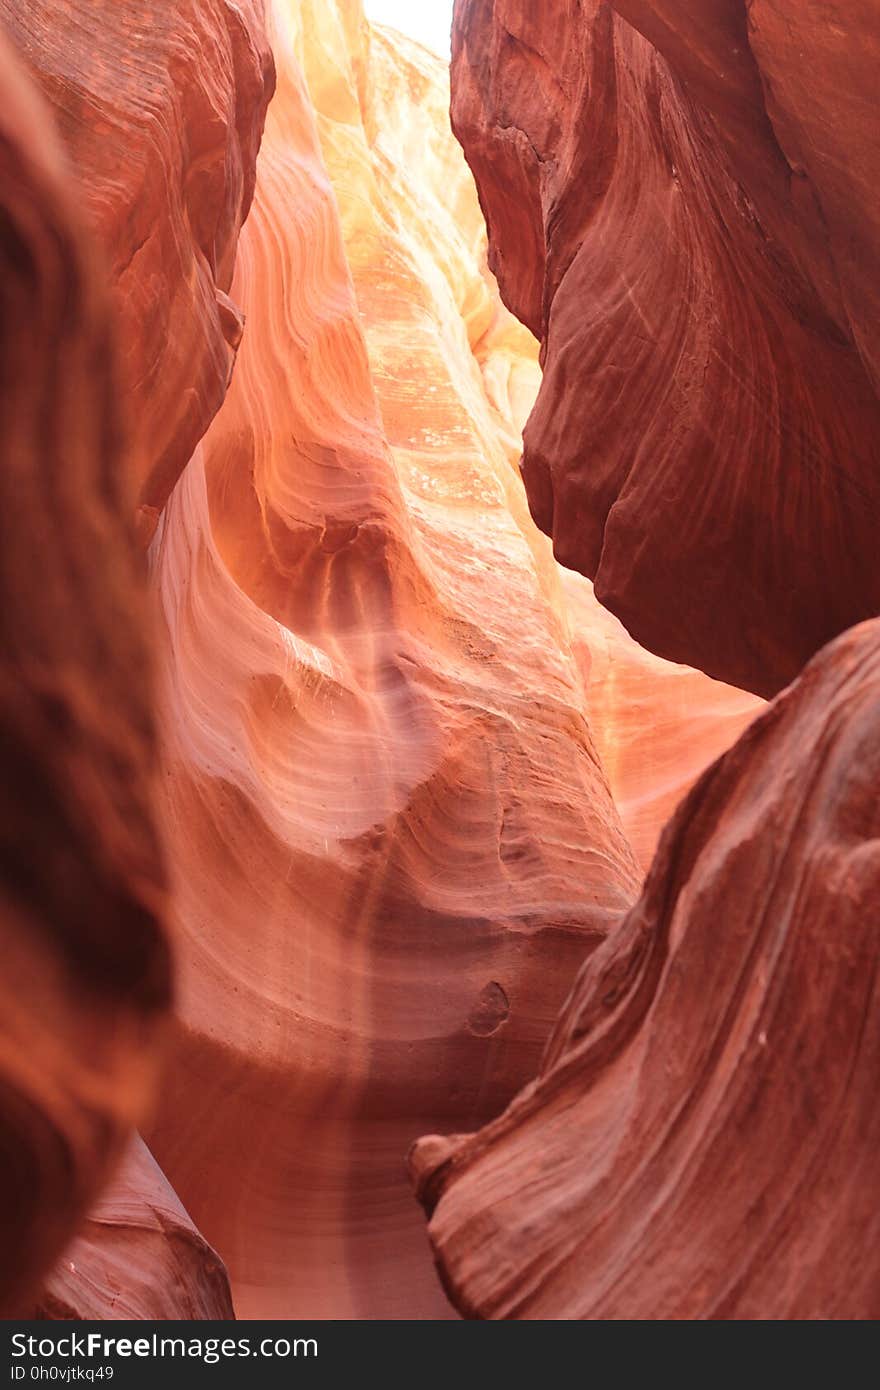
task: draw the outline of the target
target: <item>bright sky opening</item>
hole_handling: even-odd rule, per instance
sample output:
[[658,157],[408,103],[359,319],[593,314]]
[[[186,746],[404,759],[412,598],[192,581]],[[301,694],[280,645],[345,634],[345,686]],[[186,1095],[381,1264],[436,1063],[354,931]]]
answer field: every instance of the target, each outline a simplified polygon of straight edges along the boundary
[[421,43],[445,59],[450,58],[450,35],[452,19],[453,0],[365,0],[365,10],[368,18],[375,22],[393,27]]

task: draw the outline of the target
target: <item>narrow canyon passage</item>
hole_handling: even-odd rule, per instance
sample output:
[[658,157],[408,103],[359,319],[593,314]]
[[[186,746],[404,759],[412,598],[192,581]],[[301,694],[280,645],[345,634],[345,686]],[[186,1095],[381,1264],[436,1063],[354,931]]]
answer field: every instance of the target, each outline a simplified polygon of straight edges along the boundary
[[[531,1075],[576,968],[638,892],[639,878],[588,729],[589,675],[580,658],[599,619],[585,584],[570,608],[548,542],[535,530],[516,469],[521,423],[536,389],[536,343],[502,306],[485,269],[484,233],[471,177],[447,124],[448,82],[441,63],[396,34],[346,27],[344,6],[279,7],[269,31],[279,77],[258,162],[255,204],[241,237],[232,294],[249,324],[226,403],[171,500],[154,554],[169,636],[166,808],[180,916],[183,1018],[150,1144],[193,1217],[229,1265],[239,1316],[429,1317],[447,1314],[401,1158],[425,1130],[471,1128],[494,1116]],[[755,705],[700,678],[688,717],[710,723],[703,761],[732,739]],[[604,718],[609,746],[622,742],[625,697]],[[643,759],[641,795],[665,808],[666,786],[653,787]],[[626,682],[627,643],[621,635],[608,666]],[[682,680],[675,669],[652,680],[658,707],[664,683]],[[483,1004],[504,1001],[495,1020]]]
[[[51,930],[32,941],[9,914],[18,979],[39,980],[53,1069],[42,1089],[22,1062],[26,1009],[0,1049],[10,1154],[33,1153],[48,1198],[16,1239],[32,1253],[10,1281],[9,1306],[46,1317],[316,1319],[866,1317],[880,1313],[868,1096],[877,1030],[877,639],[878,578],[873,223],[864,203],[877,142],[865,135],[844,178],[832,134],[835,98],[822,83],[805,109],[778,33],[785,2],[713,0],[705,24],[678,2],[456,0],[451,63],[365,16],[362,0],[161,0],[142,29],[128,1],[0,0],[0,16],[65,151],[46,173],[19,122],[5,139],[55,191],[43,238],[82,236],[81,281],[111,286],[94,313],[112,347],[125,437],[101,396],[68,426],[86,461],[97,428],[120,480],[111,490],[82,463],[81,502],[45,464],[78,576],[97,615],[78,656],[53,646],[65,621],[62,566],[52,628],[10,643],[20,684],[40,704],[44,663],[76,715],[80,769],[35,733],[33,761],[53,769],[44,798],[95,829],[90,903],[106,927],[99,994],[81,904],[27,899],[32,917],[62,924],[73,975],[58,977]],[[802,36],[847,83],[854,131],[863,131],[865,77],[853,48],[880,53],[880,26],[828,27],[812,2]],[[25,460],[44,457],[24,395],[6,396]],[[53,329],[48,309],[27,383],[44,400]],[[64,280],[44,258],[45,301],[65,324]],[[96,349],[78,322],[66,351],[84,372]],[[81,853],[66,819],[57,819],[58,864]],[[114,747],[101,730],[101,701],[118,709]]]

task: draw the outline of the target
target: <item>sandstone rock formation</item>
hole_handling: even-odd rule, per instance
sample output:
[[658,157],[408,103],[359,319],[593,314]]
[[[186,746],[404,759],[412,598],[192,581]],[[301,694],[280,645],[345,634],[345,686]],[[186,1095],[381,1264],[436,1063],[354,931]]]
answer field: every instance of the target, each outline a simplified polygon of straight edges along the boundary
[[523,471],[533,513],[563,563],[595,579],[597,596],[652,650],[764,695],[778,691],[830,636],[880,609],[877,329],[877,179],[880,151],[872,90],[880,41],[873,6],[858,3],[839,13],[813,0],[708,0],[697,7],[678,0],[562,0],[551,8],[510,0],[457,0],[453,38],[453,122],[474,171],[489,226],[492,262],[506,303],[542,340],[545,379],[525,436]]
[[274,76],[262,22],[262,0],[107,0],[0,0],[0,18],[51,102],[87,211],[105,249],[113,291],[113,310],[122,356],[125,416],[139,428],[133,467],[137,477],[140,538],[148,540],[168,493],[224,397],[242,327],[241,313],[228,295],[238,234],[252,197],[256,154]]
[[[771,706],[704,673],[772,694],[828,636],[877,607],[877,153],[868,82],[880,32],[861,3],[830,19],[819,0],[458,1],[454,118],[477,177],[506,308],[487,265],[486,229],[470,173],[449,129],[444,67],[414,43],[365,23],[360,0],[0,0],[42,99],[0,46],[0,294],[0,622],[3,626],[0,1097],[0,1309],[55,1318],[220,1318],[243,1317],[875,1317],[880,1314],[876,1160],[879,622],[838,637]],[[636,902],[662,824],[710,759],[741,737],[677,808]],[[442,1284],[407,1179],[404,1154],[421,1133],[412,1160]],[[162,1043],[167,1065],[155,1114],[144,1116]],[[170,938],[179,977],[177,1017],[168,1029]],[[699,672],[644,651],[555,548],[641,640]],[[156,622],[135,550],[135,531],[148,552]]]
[[129,1146],[120,1169],[89,1214],[88,1219],[44,1286],[34,1316],[42,1319],[111,1320],[227,1319],[234,1316],[226,1272],[219,1258],[198,1233],[141,1139],[136,1136]]
[[414,1151],[413,1163],[445,1285],[466,1316],[531,1318],[696,1319],[875,1319],[880,1313],[880,1226],[876,1156],[880,1132],[874,1089],[880,1045],[877,902],[880,889],[880,621],[855,628],[824,650],[695,787],[666,831],[640,903],[586,965],[561,1016],[538,1078],[498,1120],[473,1137],[423,1140]]
[[143,1108],[155,1068],[157,1034],[169,1001],[169,963],[164,932],[165,880],[152,810],[153,765],[152,670],[144,578],[134,559],[127,463],[120,427],[108,304],[48,111],[0,35],[0,467],[0,758],[0,956],[0,1313],[26,1306],[38,1279],[60,1252]]
[[153,548],[154,568],[167,631],[164,817],[174,861],[182,1013],[150,1146],[195,1223],[228,1262],[239,1316],[449,1316],[405,1173],[405,1150],[425,1128],[473,1126],[495,1114],[531,1075],[576,968],[632,900],[640,879],[586,727],[586,697],[550,546],[532,527],[514,462],[513,405],[534,371],[514,350],[524,331],[509,319],[477,260],[480,218],[467,169],[443,119],[447,95],[441,64],[416,47],[364,28],[356,5],[281,1],[270,8],[279,87],[268,114],[253,210],[243,232],[232,293],[248,320],[229,397],[170,500]]
[[[830,632],[877,608],[876,481],[869,468],[875,415],[871,270],[877,252],[866,171],[877,171],[876,131],[868,130],[866,80],[877,26],[783,3],[687,7],[673,0],[559,7],[553,12],[473,1],[457,6],[453,114],[477,174],[505,298],[543,337],[544,385],[525,437],[524,474],[534,512],[566,561],[597,576],[597,590],[644,641],[765,692],[776,688]],[[411,1159],[445,1288],[465,1316],[531,1318],[876,1318],[880,1305],[872,1071],[880,1044],[877,979],[879,623],[861,625],[831,644],[699,781],[666,829],[640,902],[581,971],[534,1083],[479,1134],[423,1139]],[[833,59],[814,94],[803,60],[811,49]],[[852,120],[853,160],[841,160],[840,113]],[[852,77],[840,103],[832,85]]]
[[581,658],[587,693],[589,723],[624,828],[642,867],[648,870],[661,832],[679,802],[706,767],[731,746],[764,704],[750,694],[707,678],[703,673],[661,660],[634,642],[619,622],[595,598],[588,580],[567,570],[562,576],[574,646]]

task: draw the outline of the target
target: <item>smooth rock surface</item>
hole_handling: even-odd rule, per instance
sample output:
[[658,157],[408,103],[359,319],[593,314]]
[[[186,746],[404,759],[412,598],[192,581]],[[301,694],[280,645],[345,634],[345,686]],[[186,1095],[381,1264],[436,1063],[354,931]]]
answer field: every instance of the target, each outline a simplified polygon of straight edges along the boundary
[[255,164],[266,106],[273,88],[272,62],[263,27],[263,0],[46,0],[0,0],[0,18],[52,105],[83,203],[105,251],[111,282],[116,336],[121,352],[124,416],[137,435],[132,463],[138,481],[138,534],[148,541],[169,492],[223,400],[242,331],[241,312],[228,296],[238,235],[252,198]]
[[45,1320],[224,1320],[234,1317],[227,1276],[220,1258],[200,1236],[139,1135],[129,1144],[119,1169],[90,1212],[88,1218],[43,1287],[34,1317]]
[[590,727],[622,822],[640,863],[648,871],[661,833],[683,796],[711,762],[729,749],[765,703],[745,692],[712,680],[699,671],[660,659],[636,644],[616,618],[595,599],[589,581],[569,570],[562,575],[574,647],[580,658],[587,691]]
[[127,456],[121,432],[108,298],[48,110],[0,33],[0,567],[0,959],[0,1313],[20,1312],[73,1231],[149,1098],[159,1035],[170,997],[165,878],[153,810],[155,749],[150,631],[144,576],[134,557]]
[[557,1319],[876,1319],[880,1310],[880,1189],[876,1159],[880,1128],[874,1092],[880,1045],[878,954],[880,867],[880,622],[860,625],[826,648],[695,787],[665,832],[640,902],[583,969],[561,1016],[538,1077],[499,1119],[474,1136],[424,1139],[414,1150],[412,1163],[445,1286],[466,1317]]
[[774,694],[832,635],[880,610],[877,356],[880,136],[873,99],[878,39],[875,8],[864,0],[840,11],[814,0],[709,0],[698,6],[679,0],[562,0],[550,8],[515,0],[457,0],[453,36],[453,122],[475,174],[490,233],[490,260],[507,304],[542,340],[544,383],[525,433],[523,472],[533,514],[563,563],[595,579],[597,595],[651,651],[762,695]]
[[239,1317],[450,1317],[406,1178],[405,1151],[425,1128],[472,1126],[497,1113],[532,1074],[576,968],[633,900],[640,878],[589,735],[584,684],[550,547],[531,522],[516,465],[515,404],[534,381],[534,363],[521,354],[524,331],[502,308],[485,268],[474,185],[443,117],[448,96],[442,64],[414,45],[365,28],[357,5],[278,1],[270,13],[279,89],[268,113],[253,210],[242,235],[232,293],[248,321],[229,397],[171,499],[152,550],[166,629],[164,818],[174,858],[182,1012],[150,1146],[195,1222],[228,1263]]

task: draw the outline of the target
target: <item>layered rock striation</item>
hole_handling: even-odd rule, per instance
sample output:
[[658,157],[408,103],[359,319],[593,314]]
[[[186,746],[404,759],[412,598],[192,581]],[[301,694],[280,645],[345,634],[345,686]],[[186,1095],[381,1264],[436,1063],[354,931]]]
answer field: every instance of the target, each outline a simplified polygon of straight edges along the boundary
[[118,1170],[44,1284],[33,1316],[42,1320],[176,1320],[224,1320],[234,1317],[228,1280],[223,1263],[198,1232],[139,1135],[128,1146]]
[[228,400],[170,499],[152,557],[166,631],[164,817],[173,854],[182,1014],[151,1146],[195,1222],[228,1262],[239,1316],[449,1316],[406,1180],[404,1152],[425,1127],[476,1125],[497,1112],[532,1074],[573,973],[633,899],[640,879],[589,734],[583,681],[549,544],[533,529],[516,469],[511,407],[535,370],[515,348],[523,338],[480,265],[479,211],[466,167],[444,123],[443,67],[421,49],[365,28],[357,6],[302,2],[270,8],[279,86],[268,115],[253,210],[243,232],[232,291],[248,322]]
[[563,0],[551,10],[514,0],[457,0],[453,37],[453,123],[474,172],[489,226],[490,256],[505,301],[542,341],[544,383],[524,436],[523,472],[534,516],[563,563],[595,579],[597,596],[645,647],[765,696],[780,690],[827,639],[880,608],[877,355],[875,189],[880,153],[872,90],[879,39],[872,6],[859,4],[832,19],[827,6],[795,0],[715,0],[693,7],[676,0]]
[[146,543],[174,483],[223,400],[243,327],[241,312],[228,295],[238,235],[253,194],[256,157],[267,103],[273,88],[273,66],[263,27],[263,0],[118,0],[0,0],[0,19],[51,104],[84,207],[102,245],[110,280],[115,333],[120,349],[122,410],[135,431],[130,468],[136,478],[139,537]]
[[876,1149],[878,1138],[873,1089],[880,1039],[877,958],[880,820],[877,801],[880,704],[880,623],[860,625],[831,644],[697,783],[666,829],[640,902],[583,969],[558,1022],[538,1077],[499,1119],[474,1136],[424,1139],[411,1158],[445,1285],[459,1309],[470,1317],[565,1319],[874,1319],[880,1310]]
[[[818,6],[716,4],[697,10],[671,1],[559,7],[552,16],[512,3],[490,8],[475,1],[457,6],[453,112],[487,208],[493,259],[508,303],[543,336],[544,384],[525,434],[523,469],[533,511],[565,561],[596,576],[598,593],[646,643],[763,692],[775,690],[832,631],[876,609],[874,316],[869,281],[877,249],[865,170],[879,167],[865,80],[877,32],[863,6],[837,24]],[[423,1139],[410,1160],[445,1287],[464,1316],[492,1318],[873,1319],[879,1307],[871,1070],[877,1049],[878,624],[858,625],[823,650],[696,785],[666,828],[639,903],[580,972],[534,1083],[479,1134]],[[814,93],[805,57],[822,54],[847,91],[837,96],[823,69]],[[850,120],[851,159],[841,157],[842,119]]]
[[[357,0],[0,1],[25,70],[0,46],[0,255],[0,478],[4,779],[0,920],[6,970],[0,1052],[0,1308],[50,1318],[218,1318],[247,1317],[837,1318],[878,1316],[875,1134],[878,628],[867,622],[834,641],[766,710],[750,691],[773,694],[830,635],[877,608],[875,143],[868,81],[877,28],[861,4],[831,21],[818,1],[585,1],[460,0],[456,10],[453,110],[490,227],[448,123],[444,67],[416,44],[366,23]],[[408,1186],[403,1155],[421,1133],[412,1161],[441,1280]],[[169,1029],[170,943],[178,969],[178,1011]],[[165,1073],[157,1106],[146,1113],[164,1041]]]

